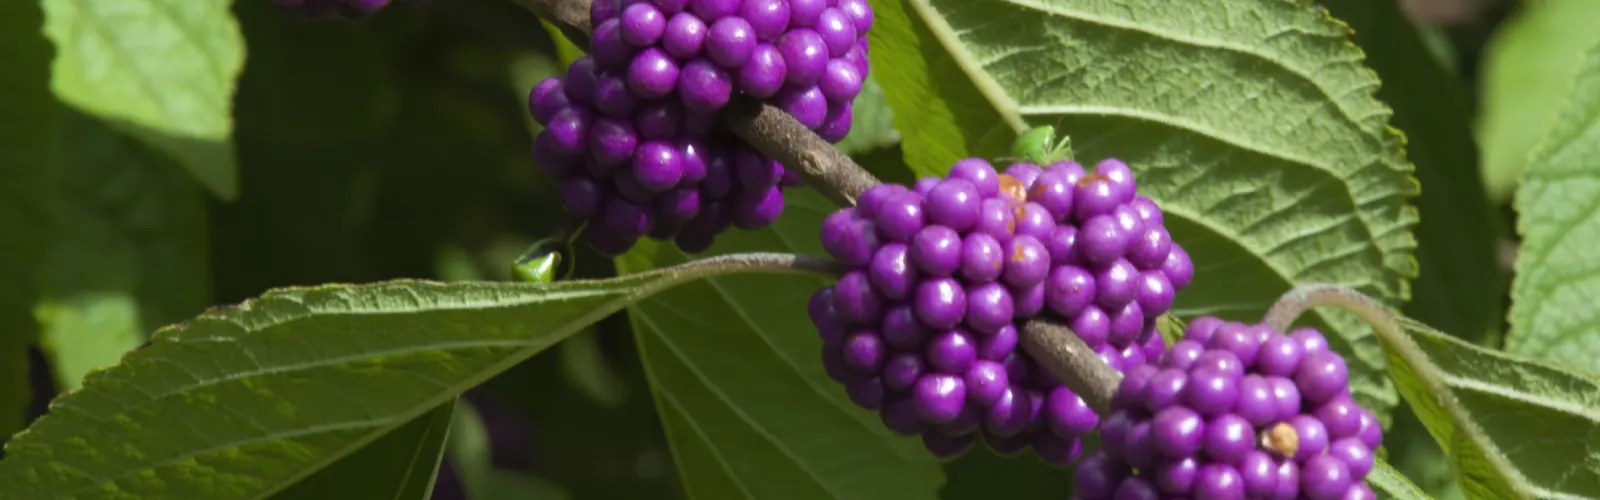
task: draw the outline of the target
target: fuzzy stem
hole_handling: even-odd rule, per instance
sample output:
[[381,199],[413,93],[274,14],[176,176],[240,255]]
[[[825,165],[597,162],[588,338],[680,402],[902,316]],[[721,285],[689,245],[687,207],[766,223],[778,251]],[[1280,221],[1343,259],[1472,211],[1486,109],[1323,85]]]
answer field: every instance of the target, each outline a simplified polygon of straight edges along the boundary
[[[1517,471],[1505,455],[1499,452],[1482,428],[1474,422],[1470,413],[1455,395],[1445,380],[1443,371],[1402,328],[1398,316],[1381,303],[1352,288],[1335,284],[1318,283],[1298,286],[1281,296],[1263,317],[1263,322],[1280,331],[1285,331],[1300,315],[1314,307],[1333,306],[1351,312],[1370,325],[1384,346],[1393,364],[1398,357],[1422,383],[1433,403],[1444,408],[1457,429],[1478,445],[1486,458],[1497,471]],[[1512,480],[1510,485],[1526,498],[1533,498],[1522,484]],[[1440,442],[1448,450],[1452,444]]]
[[[858,196],[866,189],[880,182],[862,167],[780,109],[747,96],[736,95],[720,115],[721,125],[762,153],[790,168],[796,168],[808,185],[841,206],[853,206]],[[1101,416],[1108,415],[1112,395],[1120,384],[1122,375],[1108,366],[1084,343],[1064,325],[1041,318],[1026,322],[1019,331],[1024,350],[1082,398]],[[590,0],[512,0],[545,20],[561,28],[563,32],[580,34],[573,41],[581,44],[591,30],[588,16]]]

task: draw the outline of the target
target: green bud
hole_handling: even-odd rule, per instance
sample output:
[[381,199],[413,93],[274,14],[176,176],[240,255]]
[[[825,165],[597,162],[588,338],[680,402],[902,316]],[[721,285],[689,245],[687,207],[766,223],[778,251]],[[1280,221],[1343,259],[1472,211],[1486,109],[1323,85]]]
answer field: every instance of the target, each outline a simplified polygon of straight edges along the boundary
[[[569,247],[569,242],[562,238],[553,237],[540,240],[531,245],[527,250],[512,263],[512,273],[519,281],[539,283],[550,283],[558,278],[557,273],[563,261],[563,252]],[[571,273],[569,265],[563,274]]]

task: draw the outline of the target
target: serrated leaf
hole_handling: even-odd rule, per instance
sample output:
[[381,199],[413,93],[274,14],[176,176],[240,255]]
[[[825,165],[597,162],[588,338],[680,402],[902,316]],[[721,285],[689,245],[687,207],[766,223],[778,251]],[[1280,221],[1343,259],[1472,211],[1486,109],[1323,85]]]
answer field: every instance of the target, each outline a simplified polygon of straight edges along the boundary
[[[1418,217],[1405,201],[1417,192],[1397,134],[1385,124],[1390,111],[1371,96],[1378,83],[1346,38],[1347,30],[1309,2],[1208,0],[1176,3],[1165,0],[873,0],[876,22],[871,34],[875,73],[889,94],[909,166],[920,175],[941,174],[961,156],[998,156],[1024,126],[1052,124],[1069,136],[1079,159],[1121,158],[1135,168],[1142,189],[1166,210],[1167,227],[1196,263],[1194,283],[1179,296],[1174,311],[1184,317],[1212,313],[1233,319],[1255,319],[1291,285],[1308,282],[1340,282],[1396,305],[1409,297],[1407,278],[1416,273],[1410,229]],[[1319,326],[1331,327],[1333,345],[1350,359],[1354,395],[1385,418],[1397,399],[1384,374],[1382,350],[1363,324],[1343,313],[1316,311]]]
[[40,295],[35,276],[54,225],[52,207],[59,164],[59,136],[55,133],[60,109],[49,90],[51,45],[39,32],[44,16],[36,2],[0,2],[0,47],[6,47],[6,67],[0,71],[0,277],[0,319],[0,397],[0,436],[7,436],[24,426],[25,411],[31,399],[27,345],[35,338],[38,327],[31,311]]
[[117,125],[161,151],[173,156],[202,184],[223,200],[232,200],[238,192],[237,174],[231,139],[231,105],[236,78],[244,65],[244,43],[230,9],[231,0],[129,0],[107,1],[44,0],[45,32],[58,48],[53,70],[53,88],[63,102]]
[[427,500],[431,497],[448,434],[450,433],[453,411],[459,400],[453,399],[398,427],[357,451],[348,455],[288,488],[271,496],[272,500],[376,499],[397,500]]
[[148,332],[185,318],[209,304],[210,274],[204,196],[176,163],[95,118],[70,112],[60,132],[65,166],[60,181],[57,211],[60,223],[41,268],[44,298],[35,312],[44,330],[39,343],[49,358],[58,388],[64,391],[78,388],[85,374],[115,364],[123,354],[143,343]]
[[1539,149],[1515,200],[1519,215],[1518,228],[1524,239],[1516,263],[1516,277],[1512,289],[1511,334],[1506,341],[1508,350],[1558,361],[1591,371],[1600,371],[1600,314],[1595,307],[1594,297],[1600,293],[1600,262],[1595,257],[1595,242],[1600,239],[1600,45],[1596,45],[1590,52],[1563,111]]
[[893,113],[885,101],[884,90],[870,74],[865,80],[862,90],[852,105],[852,124],[849,134],[834,147],[848,155],[856,155],[897,144],[900,139],[899,132],[894,128]]
[[281,289],[240,305],[217,309],[153,335],[152,344],[127,356],[118,366],[88,376],[82,389],[55,399],[48,413],[6,445],[6,459],[0,462],[0,490],[21,498],[257,499],[278,491],[379,438],[461,393],[634,301],[685,282],[737,271],[715,265],[602,280],[549,284],[394,282]]
[[1485,186],[1492,200],[1502,204],[1516,191],[1537,145],[1551,130],[1573,85],[1573,79],[1584,63],[1584,52],[1600,40],[1600,3],[1589,0],[1543,0],[1534,2],[1521,2],[1517,14],[1499,26],[1484,48],[1477,136],[1483,153]]
[[[763,277],[752,279],[731,276],[691,284],[639,303],[629,309],[640,353],[688,498],[775,498],[932,499],[944,481],[937,462],[916,439],[895,436],[884,427],[875,413],[859,409],[850,402],[840,385],[825,376],[820,361],[821,343],[805,314],[808,297],[826,281],[807,277]],[[773,228],[755,232],[729,231],[706,254],[777,249],[822,256],[817,236],[822,218],[835,207],[810,190],[788,190],[785,213]],[[686,257],[672,245],[643,240],[632,251],[616,260],[619,272],[633,272],[682,262]]]
[[1380,498],[1398,500],[1430,500],[1429,496],[1383,460],[1374,460],[1374,467],[1366,477],[1366,482]]
[[[1451,394],[1430,393],[1415,373],[1428,367],[1410,367],[1392,353],[1388,362],[1397,387],[1438,444],[1444,449],[1461,477],[1463,492],[1468,499],[1537,498],[1571,499],[1600,497],[1600,400],[1600,376],[1472,345],[1407,318],[1402,325],[1427,359],[1436,366]],[[1459,429],[1441,402],[1454,397],[1470,415],[1465,419],[1478,429]]]
[[1483,346],[1496,337],[1503,317],[1503,295],[1507,283],[1498,270],[1497,245],[1501,227],[1498,213],[1489,206],[1479,174],[1478,157],[1470,124],[1470,103],[1460,80],[1440,66],[1395,0],[1339,0],[1325,3],[1333,14],[1353,27],[1356,42],[1366,49],[1366,61],[1384,82],[1376,95],[1394,109],[1393,124],[1405,133],[1408,158],[1415,164],[1417,181],[1426,187],[1415,200],[1421,221],[1415,228],[1418,244],[1415,250],[1420,273],[1412,285],[1412,300],[1403,308],[1406,315]]

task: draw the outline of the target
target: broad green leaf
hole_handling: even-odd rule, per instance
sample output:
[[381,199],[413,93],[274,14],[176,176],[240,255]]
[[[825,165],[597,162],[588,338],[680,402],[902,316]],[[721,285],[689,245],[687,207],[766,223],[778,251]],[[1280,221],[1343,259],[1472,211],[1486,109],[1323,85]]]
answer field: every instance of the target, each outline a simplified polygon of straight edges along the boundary
[[60,181],[57,211],[60,223],[42,266],[44,298],[36,312],[43,329],[41,340],[60,390],[76,390],[87,373],[115,364],[125,353],[145,342],[145,335],[161,326],[182,320],[209,305],[210,276],[204,195],[174,161],[91,116],[72,112],[60,130],[65,166]]
[[[888,93],[909,166],[920,175],[942,174],[953,161],[967,155],[997,156],[1025,126],[1053,124],[1071,138],[1076,157],[1091,162],[1117,156],[1135,168],[1142,189],[1165,209],[1168,228],[1196,262],[1195,282],[1179,296],[1174,312],[1186,317],[1211,313],[1238,320],[1257,318],[1282,293],[1298,282],[1330,282],[1350,285],[1395,305],[1409,298],[1408,278],[1416,273],[1411,230],[1418,217],[1406,201],[1418,191],[1402,149],[1402,138],[1385,124],[1391,112],[1371,96],[1378,82],[1361,63],[1361,52],[1346,40],[1347,28],[1308,2],[1209,0],[875,0],[876,24],[871,33],[875,75]],[[1350,359],[1354,395],[1385,418],[1397,399],[1384,374],[1382,351],[1368,329],[1348,314],[1318,310],[1317,323],[1332,330],[1332,343]]]
[[459,400],[452,399],[386,434],[362,448],[329,465],[290,487],[271,496],[271,500],[376,499],[401,500],[426,500],[430,498],[451,427],[453,411]]
[[230,9],[231,0],[127,0],[109,1],[43,0],[47,20],[45,32],[58,48],[53,70],[53,88],[63,102],[112,123],[178,160],[197,180],[219,198],[232,201],[239,189],[231,136],[233,127],[231,105],[237,77],[244,64],[244,42]]
[[1523,242],[1517,259],[1511,316],[1512,331],[1507,340],[1508,350],[1558,361],[1590,371],[1600,371],[1600,309],[1595,308],[1595,298],[1600,292],[1600,261],[1596,260],[1595,245],[1600,238],[1600,44],[1592,49],[1561,115],[1540,147],[1515,200]]
[[880,84],[869,74],[863,85],[862,90],[852,105],[852,127],[845,139],[836,144],[836,148],[850,156],[892,146],[898,143],[900,139],[899,132],[894,128],[893,113],[885,101],[885,94]]
[[1573,86],[1573,78],[1584,64],[1584,51],[1600,41],[1600,3],[1589,0],[1542,0],[1520,3],[1520,11],[1498,28],[1484,50],[1477,133],[1484,160],[1483,177],[1490,198],[1499,204],[1507,201],[1517,189],[1536,146],[1551,130]]
[[[730,277],[692,283],[635,305],[629,311],[640,352],[687,496],[695,499],[770,498],[932,499],[944,481],[937,462],[916,439],[895,436],[883,426],[876,414],[853,406],[841,386],[826,377],[820,364],[821,343],[805,314],[808,297],[828,282],[814,277]],[[708,254],[764,249],[823,255],[816,235],[822,219],[834,207],[810,190],[790,190],[784,215],[773,228],[755,232],[731,231],[722,235]],[[637,272],[686,260],[675,246],[642,240],[631,252],[617,259],[619,272]]]
[[1366,477],[1366,482],[1380,498],[1399,500],[1430,500],[1429,496],[1420,490],[1405,477],[1381,459],[1375,459],[1373,468]]
[[945,465],[945,473],[949,481],[940,492],[940,498],[947,500],[973,500],[1037,498],[1072,498],[1074,477],[1070,469],[1059,469],[1045,464],[1030,451],[1019,457],[1001,457],[988,450],[980,441],[969,453]]
[[569,500],[573,498],[572,494],[560,485],[545,478],[518,471],[502,469],[490,470],[488,493],[481,497],[473,497],[472,500]]
[[[1569,499],[1600,497],[1600,404],[1600,377],[1512,354],[1474,346],[1412,320],[1404,320],[1403,327],[1440,372],[1451,394],[1431,394],[1416,375],[1416,369],[1391,354],[1389,360],[1390,372],[1405,399],[1461,474],[1462,490],[1468,499],[1548,498]],[[1457,428],[1440,402],[1451,396],[1461,403],[1477,430]]]
[[32,311],[39,294],[35,276],[47,251],[47,242],[54,225],[52,209],[59,162],[59,137],[56,132],[60,109],[49,89],[51,46],[40,32],[44,17],[36,1],[0,2],[0,47],[5,47],[6,62],[0,72],[0,277],[0,329],[0,437],[7,436],[24,426],[25,409],[31,400],[28,347],[39,330]]
[[574,281],[551,284],[395,282],[282,289],[236,306],[219,308],[156,333],[149,346],[129,355],[118,366],[87,376],[83,388],[55,399],[48,413],[6,445],[6,459],[0,462],[0,490],[24,498],[256,499],[274,493],[385,435],[504,370],[636,300],[689,281],[735,272],[726,266],[713,265],[595,281]]

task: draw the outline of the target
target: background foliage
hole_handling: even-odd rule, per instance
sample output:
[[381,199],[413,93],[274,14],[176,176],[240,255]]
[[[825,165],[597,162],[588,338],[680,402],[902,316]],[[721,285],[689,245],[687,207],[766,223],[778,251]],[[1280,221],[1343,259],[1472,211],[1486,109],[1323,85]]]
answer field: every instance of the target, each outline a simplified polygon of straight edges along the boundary
[[[647,273],[688,259],[670,246],[646,243],[614,261],[577,248],[575,279],[646,273],[618,284],[541,287],[513,282],[508,264],[533,241],[573,230],[526,152],[537,127],[523,110],[527,89],[574,58],[573,47],[515,2],[484,0],[402,3],[360,23],[294,23],[265,0],[0,1],[0,248],[0,430],[11,437],[0,465],[0,498],[473,498],[1063,498],[1072,477],[1030,458],[1001,459],[982,449],[943,464],[851,404],[815,361],[820,348],[799,306],[822,281],[812,277],[730,275],[695,281]],[[1197,264],[1196,284],[1179,297],[1175,313],[1253,319],[1295,283],[1341,282],[1403,310],[1431,368],[1405,365],[1354,316],[1322,309],[1308,316],[1350,360],[1355,394],[1387,422],[1385,461],[1370,480],[1384,495],[1399,498],[1600,498],[1600,420],[1593,246],[1599,237],[1600,5],[1590,1],[1351,0],[1254,2],[1137,0],[873,0],[872,73],[844,151],[888,182],[940,174],[957,157],[1000,155],[1023,126],[1051,124],[1070,136],[1081,160],[1117,156],[1131,163]],[[709,253],[767,250],[819,254],[815,228],[832,206],[814,193],[797,194],[773,229],[727,235]],[[1473,421],[1454,423],[1415,372],[1436,368]]]

